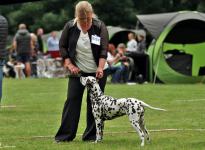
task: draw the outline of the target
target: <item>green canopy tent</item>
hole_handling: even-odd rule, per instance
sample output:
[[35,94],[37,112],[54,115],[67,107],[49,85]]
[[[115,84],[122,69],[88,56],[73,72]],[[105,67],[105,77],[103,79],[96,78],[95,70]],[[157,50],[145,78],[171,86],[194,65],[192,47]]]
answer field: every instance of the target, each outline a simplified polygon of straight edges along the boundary
[[138,19],[150,33],[154,39],[152,43],[149,47],[148,52],[150,59],[150,81],[154,82],[158,79],[165,83],[192,83],[205,82],[205,45],[205,14],[203,13],[192,11],[185,11],[181,12],[177,12],[159,14],[145,15],[137,15]]

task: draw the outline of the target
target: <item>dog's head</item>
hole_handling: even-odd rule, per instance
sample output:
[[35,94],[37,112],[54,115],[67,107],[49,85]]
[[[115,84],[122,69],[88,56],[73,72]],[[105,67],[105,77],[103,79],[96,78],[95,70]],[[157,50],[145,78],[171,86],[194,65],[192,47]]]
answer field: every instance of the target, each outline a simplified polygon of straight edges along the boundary
[[81,76],[80,79],[80,81],[84,87],[85,86],[94,85],[96,82],[97,84],[97,81],[95,77],[91,76],[85,77]]

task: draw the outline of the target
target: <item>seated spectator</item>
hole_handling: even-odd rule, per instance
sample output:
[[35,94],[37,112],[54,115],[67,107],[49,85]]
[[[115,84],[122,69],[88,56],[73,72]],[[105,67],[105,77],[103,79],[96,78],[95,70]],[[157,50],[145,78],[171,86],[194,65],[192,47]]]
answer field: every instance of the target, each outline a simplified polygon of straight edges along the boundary
[[[127,56],[133,60],[130,66],[132,67],[132,71],[129,75],[130,82],[131,81],[137,81],[138,76],[142,76],[142,72],[143,68],[145,70],[146,68],[141,67],[144,66],[146,62],[147,63],[146,46],[146,34],[144,30],[138,30],[137,33],[137,38],[138,42],[136,51],[134,52],[128,52],[127,50],[126,55]],[[141,78],[143,77],[138,77]]]
[[121,74],[122,78],[123,83],[126,83],[129,79],[129,74],[131,66],[130,65],[130,58],[126,56],[125,57],[126,47],[124,43],[120,43],[119,45],[118,43],[117,51],[120,58],[119,57],[119,62],[121,62],[121,64],[123,67],[122,76]]
[[112,77],[111,82],[114,83],[120,83],[121,77],[121,73],[123,69],[122,65],[120,64],[122,63],[118,63],[119,61],[119,57],[120,59],[119,55],[117,55],[115,47],[113,44],[109,44],[108,53],[107,61],[109,66],[108,69],[108,75],[111,75]]
[[116,49],[114,45],[115,44],[109,44],[108,47],[107,60],[107,61],[109,65],[113,64],[115,59],[114,59],[116,55]]
[[136,40],[135,41],[136,38],[134,33],[130,32],[128,35],[128,40],[129,40],[127,44],[127,48],[126,51],[129,52],[136,52],[137,48],[137,44],[138,44]]
[[107,60],[109,65],[108,72],[108,74],[111,74],[112,76],[111,82],[114,83],[126,83],[128,80],[128,74],[129,64],[127,60],[127,58],[124,54],[124,53],[126,49],[125,45],[122,43],[118,45],[117,50],[117,52],[113,46],[111,45],[109,45],[108,56]]

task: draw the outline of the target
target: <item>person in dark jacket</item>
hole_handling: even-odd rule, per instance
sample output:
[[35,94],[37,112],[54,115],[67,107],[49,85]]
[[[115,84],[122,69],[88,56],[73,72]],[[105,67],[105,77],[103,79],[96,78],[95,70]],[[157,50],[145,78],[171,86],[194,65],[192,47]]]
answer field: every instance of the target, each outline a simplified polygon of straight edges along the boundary
[[39,53],[43,54],[44,52],[44,48],[42,36],[43,36],[44,32],[43,28],[38,28],[37,31],[37,49]]
[[144,30],[139,30],[137,34],[138,45],[137,48],[137,52],[143,54],[146,52],[146,34]]
[[8,24],[6,18],[4,18],[4,17],[0,15],[0,102],[1,104],[2,92],[2,87],[3,73],[2,69],[5,62],[5,60],[7,56],[7,51],[5,47],[6,47],[6,44],[8,32]]
[[16,34],[14,38],[13,46],[17,53],[17,60],[19,64],[22,64],[22,62],[25,66],[25,72],[27,77],[30,77],[31,73],[31,67],[30,63],[32,48],[32,43],[33,45],[29,31],[27,29],[25,24],[20,24],[19,27],[19,29]]
[[[64,60],[64,66],[68,69],[70,73],[68,87],[67,95],[67,99],[64,106],[61,123],[60,127],[55,137],[56,142],[67,141],[71,141],[75,138],[77,130],[80,114],[82,99],[85,87],[80,83],[80,76],[94,76],[99,79],[99,84],[103,92],[106,83],[107,77],[107,73],[106,75],[108,64],[106,63],[108,44],[108,32],[106,27],[104,23],[98,19],[95,18],[92,7],[90,3],[86,1],[80,1],[75,8],[75,16],[76,18],[68,22],[65,26],[62,33],[59,44],[60,50],[61,55]],[[96,128],[94,118],[92,112],[91,104],[88,91],[87,96],[87,126],[82,137],[83,142],[84,141],[96,140]]]

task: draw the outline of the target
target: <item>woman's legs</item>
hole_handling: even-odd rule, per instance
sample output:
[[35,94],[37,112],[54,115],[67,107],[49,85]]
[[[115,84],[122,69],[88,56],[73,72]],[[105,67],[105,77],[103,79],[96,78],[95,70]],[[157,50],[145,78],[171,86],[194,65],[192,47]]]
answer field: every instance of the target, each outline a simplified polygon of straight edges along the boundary
[[77,130],[79,120],[80,116],[81,106],[84,89],[84,87],[80,82],[80,78],[78,77],[70,77],[69,80],[67,96],[67,99],[65,103],[62,116],[62,120],[61,125],[55,137],[55,140],[58,141],[71,141],[75,138]]

